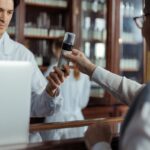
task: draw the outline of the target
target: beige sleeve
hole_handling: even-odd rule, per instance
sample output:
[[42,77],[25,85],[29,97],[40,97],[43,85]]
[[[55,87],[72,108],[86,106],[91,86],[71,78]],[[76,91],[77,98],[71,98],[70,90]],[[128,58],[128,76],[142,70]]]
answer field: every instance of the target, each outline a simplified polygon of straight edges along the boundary
[[97,67],[93,73],[92,78],[92,80],[96,82],[100,85],[107,91],[111,93],[114,97],[127,104],[130,105],[137,94],[144,86],[144,83],[143,85],[136,82],[132,80],[125,78],[127,77],[122,77],[104,69],[100,67]]

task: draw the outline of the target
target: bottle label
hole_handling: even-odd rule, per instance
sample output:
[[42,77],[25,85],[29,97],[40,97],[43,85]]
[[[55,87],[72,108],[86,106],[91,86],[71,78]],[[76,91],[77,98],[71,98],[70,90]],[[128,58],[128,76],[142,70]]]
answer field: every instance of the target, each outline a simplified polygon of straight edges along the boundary
[[65,43],[63,43],[62,48],[62,49],[67,51],[71,51],[73,46]]

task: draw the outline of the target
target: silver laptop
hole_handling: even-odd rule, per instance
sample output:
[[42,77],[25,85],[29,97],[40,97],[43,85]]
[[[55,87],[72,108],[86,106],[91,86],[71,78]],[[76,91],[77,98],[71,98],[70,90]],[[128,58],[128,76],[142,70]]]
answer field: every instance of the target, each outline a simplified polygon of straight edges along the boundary
[[31,85],[31,73],[32,75],[31,68],[31,64],[27,62],[20,62],[10,61],[12,62],[6,61],[0,61],[0,145],[24,143],[28,143],[29,126],[30,106]]

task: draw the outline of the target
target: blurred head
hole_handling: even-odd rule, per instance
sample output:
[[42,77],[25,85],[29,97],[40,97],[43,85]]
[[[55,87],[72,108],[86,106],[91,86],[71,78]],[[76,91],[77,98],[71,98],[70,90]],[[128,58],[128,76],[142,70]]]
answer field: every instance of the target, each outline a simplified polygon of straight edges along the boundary
[[14,10],[19,4],[20,0],[0,0],[0,38],[7,29],[12,18]]
[[148,49],[149,51],[150,49],[150,0],[145,0],[145,5],[143,10],[144,16],[143,22],[142,33],[144,38],[145,38]]

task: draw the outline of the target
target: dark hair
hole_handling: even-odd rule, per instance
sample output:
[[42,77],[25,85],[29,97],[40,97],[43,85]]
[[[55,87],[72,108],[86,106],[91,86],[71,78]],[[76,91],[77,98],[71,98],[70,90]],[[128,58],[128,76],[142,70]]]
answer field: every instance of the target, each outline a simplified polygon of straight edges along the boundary
[[21,0],[13,0],[14,4],[14,8],[15,10],[18,5],[19,5],[20,1]]

